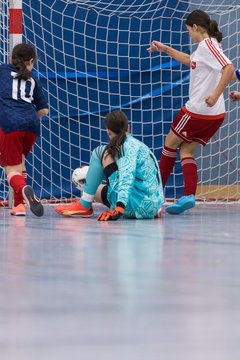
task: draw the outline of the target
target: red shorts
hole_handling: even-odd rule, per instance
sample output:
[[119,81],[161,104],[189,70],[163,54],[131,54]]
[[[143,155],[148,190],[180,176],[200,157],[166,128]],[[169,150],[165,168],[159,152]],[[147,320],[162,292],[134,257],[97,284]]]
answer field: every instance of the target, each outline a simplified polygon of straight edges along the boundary
[[184,108],[182,108],[175,118],[171,127],[172,131],[179,137],[182,138],[185,142],[189,143],[193,142],[197,142],[205,146],[209,140],[217,131],[222,124],[224,120],[225,114],[222,114],[216,117],[212,117],[212,118],[208,116],[204,117],[203,115],[192,114],[184,111]]
[[0,159],[2,167],[9,166],[20,165],[23,161],[22,156],[24,155],[26,157],[30,151],[36,140],[37,136],[35,133],[24,131],[19,130],[10,132],[5,134],[0,128]]

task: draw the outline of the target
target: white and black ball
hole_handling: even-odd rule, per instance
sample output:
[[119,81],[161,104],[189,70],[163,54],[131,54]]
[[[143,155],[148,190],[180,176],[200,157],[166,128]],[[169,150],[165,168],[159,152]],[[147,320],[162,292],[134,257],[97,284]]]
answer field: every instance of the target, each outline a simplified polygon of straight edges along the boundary
[[89,166],[83,166],[78,168],[77,168],[73,171],[72,176],[72,181],[75,187],[81,191],[83,191],[83,188],[86,181],[87,171],[88,173]]

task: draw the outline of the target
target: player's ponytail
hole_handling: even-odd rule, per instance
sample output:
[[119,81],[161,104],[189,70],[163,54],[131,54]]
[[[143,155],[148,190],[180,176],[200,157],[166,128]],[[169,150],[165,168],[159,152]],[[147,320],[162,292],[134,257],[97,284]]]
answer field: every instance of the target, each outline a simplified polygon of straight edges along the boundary
[[126,138],[126,133],[128,130],[128,119],[125,113],[120,110],[115,110],[115,111],[108,113],[105,120],[106,125],[107,129],[111,130],[116,135],[111,138],[109,143],[106,149],[106,156],[110,155],[113,159],[120,156],[121,146],[124,142]]
[[223,35],[222,34],[219,30],[218,25],[216,21],[211,19],[208,14],[201,10],[195,10],[189,14],[185,22],[185,24],[191,27],[193,27],[194,24],[200,27],[206,31],[210,37],[216,38],[219,43],[223,39]]
[[13,48],[11,57],[12,63],[16,67],[17,71],[16,79],[20,79],[27,80],[32,76],[31,72],[27,68],[27,63],[31,60],[35,60],[36,56],[34,48],[28,44],[23,43],[19,44],[18,44]]
[[207,31],[210,37],[216,38],[219,43],[222,41],[223,37],[222,31],[221,33],[219,30],[218,25],[216,21],[214,20],[210,20]]

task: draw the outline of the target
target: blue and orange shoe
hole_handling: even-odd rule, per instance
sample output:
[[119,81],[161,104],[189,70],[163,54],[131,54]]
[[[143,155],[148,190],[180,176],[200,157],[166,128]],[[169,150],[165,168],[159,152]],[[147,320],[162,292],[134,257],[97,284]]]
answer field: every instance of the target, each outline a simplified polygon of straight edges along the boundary
[[178,200],[172,204],[167,207],[166,207],[165,211],[170,214],[179,214],[194,207],[195,205],[195,196],[193,195],[189,195],[181,197],[179,200]]
[[90,217],[93,215],[93,211],[92,206],[89,208],[88,209],[84,208],[80,201],[77,201],[69,205],[59,205],[55,206],[54,210],[60,215],[66,217]]

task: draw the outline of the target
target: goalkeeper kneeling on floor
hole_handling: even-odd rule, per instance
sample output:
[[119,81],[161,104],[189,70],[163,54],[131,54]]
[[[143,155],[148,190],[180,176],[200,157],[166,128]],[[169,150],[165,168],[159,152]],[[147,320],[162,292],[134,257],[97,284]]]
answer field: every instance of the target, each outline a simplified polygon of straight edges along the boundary
[[[82,195],[80,200],[68,205],[59,205],[55,207],[55,211],[59,214],[66,217],[89,217],[93,215],[92,204],[93,200],[104,204],[109,208],[98,216],[98,221],[118,220],[122,215],[124,218],[147,219],[151,219],[155,217],[159,217],[164,200],[162,184],[157,160],[151,150],[143,143],[132,136],[129,132],[128,119],[124,112],[117,110],[107,114],[105,121],[106,125],[106,130],[109,137],[109,144],[99,146],[93,151],[90,162]],[[101,184],[104,178],[108,184]]]

